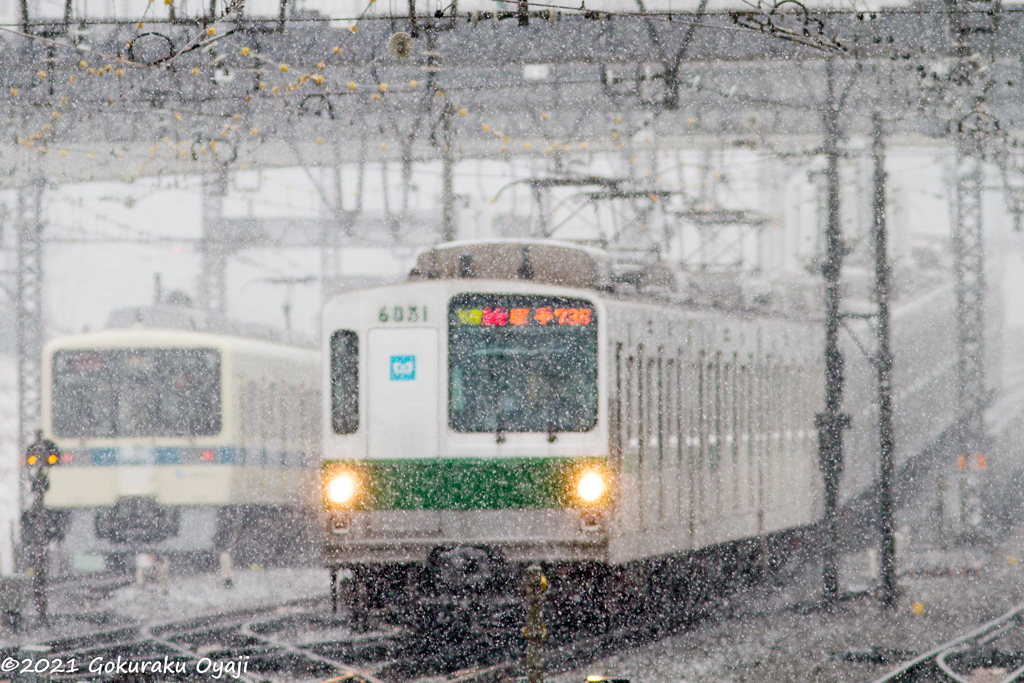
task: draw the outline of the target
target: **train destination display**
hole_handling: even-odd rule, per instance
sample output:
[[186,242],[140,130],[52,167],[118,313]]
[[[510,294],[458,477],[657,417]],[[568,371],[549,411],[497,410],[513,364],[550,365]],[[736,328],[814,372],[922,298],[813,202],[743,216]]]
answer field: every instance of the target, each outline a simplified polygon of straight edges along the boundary
[[589,431],[597,421],[597,335],[596,314],[591,302],[573,298],[525,295],[464,294],[452,298],[449,307],[449,421],[453,429],[462,432],[544,432]]

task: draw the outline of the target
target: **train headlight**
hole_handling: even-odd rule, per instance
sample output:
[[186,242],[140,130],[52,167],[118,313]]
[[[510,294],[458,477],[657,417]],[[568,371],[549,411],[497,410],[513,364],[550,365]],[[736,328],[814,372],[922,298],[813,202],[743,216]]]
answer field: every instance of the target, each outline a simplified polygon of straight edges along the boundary
[[577,495],[584,503],[594,503],[601,499],[607,489],[607,483],[603,474],[597,471],[590,470],[583,473],[577,481],[576,490]]
[[357,480],[354,474],[347,472],[343,472],[333,477],[328,483],[326,487],[326,495],[329,501],[336,504],[345,504],[351,502],[357,493]]

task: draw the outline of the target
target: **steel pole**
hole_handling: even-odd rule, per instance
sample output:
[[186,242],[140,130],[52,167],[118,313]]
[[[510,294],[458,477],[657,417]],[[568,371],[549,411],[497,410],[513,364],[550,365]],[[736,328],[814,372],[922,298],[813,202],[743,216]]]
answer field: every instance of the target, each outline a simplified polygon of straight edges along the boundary
[[227,307],[226,270],[230,248],[225,239],[223,207],[228,185],[228,171],[226,166],[221,166],[213,176],[203,177],[201,193],[202,239],[200,243],[201,255],[201,269],[197,284],[198,303],[201,308],[217,313],[225,314]]
[[985,377],[985,294],[982,201],[984,175],[982,165],[970,155],[975,151],[962,139],[955,169],[955,192],[956,210],[952,238],[957,314],[958,342],[958,401],[960,413],[958,465],[962,475],[960,479],[961,532],[967,536],[981,534],[985,515],[981,472],[987,465],[984,413],[986,402]]
[[44,339],[42,316],[43,302],[42,292],[43,280],[42,207],[45,182],[40,176],[30,186],[18,189],[17,198],[18,215],[16,224],[17,234],[17,260],[16,302],[17,312],[16,329],[18,353],[19,418],[18,431],[18,449],[23,450],[31,442],[34,431],[38,428],[41,411],[41,356]]
[[[22,453],[32,440],[32,434],[38,428],[41,414],[42,350],[44,341],[43,320],[43,208],[45,180],[38,175],[30,185],[17,189],[17,216],[15,225],[17,238],[16,326],[18,402],[18,451]],[[20,513],[30,512],[30,502],[26,497],[30,490],[31,481],[28,470],[19,467],[18,501]],[[31,566],[34,558],[17,553],[16,557],[20,568],[26,562]],[[21,544],[33,529],[20,528]]]
[[442,125],[443,134],[442,145],[442,241],[447,242],[456,240],[455,212],[454,173],[453,137],[454,137],[452,116],[453,112],[452,105],[446,101],[443,106]]
[[49,486],[49,482],[44,465],[40,464],[36,467],[32,477],[32,485],[33,497],[31,512],[34,537],[32,547],[33,563],[33,595],[37,613],[40,623],[44,625],[48,625],[48,598],[47,594],[48,572],[48,552],[46,514],[44,495]]
[[843,357],[839,347],[840,305],[840,276],[844,251],[841,235],[840,215],[839,140],[839,110],[835,90],[834,62],[830,59],[826,64],[827,96],[823,114],[824,140],[824,152],[826,157],[827,205],[827,221],[825,233],[825,258],[822,268],[825,285],[825,411],[816,416],[819,440],[819,465],[823,474],[824,492],[824,517],[822,527],[822,553],[823,603],[827,608],[835,603],[839,590],[839,551],[838,514],[840,484],[843,470],[842,429],[849,427],[849,416],[840,412],[844,389]]
[[877,112],[873,118],[873,142],[872,149],[874,161],[873,186],[873,228],[875,248],[875,285],[877,301],[877,358],[879,417],[879,483],[878,488],[880,551],[879,580],[880,598],[887,607],[895,607],[897,600],[893,486],[894,466],[893,455],[894,447],[892,394],[891,390],[893,357],[891,352],[890,309],[891,270],[887,251],[885,145],[883,122]]

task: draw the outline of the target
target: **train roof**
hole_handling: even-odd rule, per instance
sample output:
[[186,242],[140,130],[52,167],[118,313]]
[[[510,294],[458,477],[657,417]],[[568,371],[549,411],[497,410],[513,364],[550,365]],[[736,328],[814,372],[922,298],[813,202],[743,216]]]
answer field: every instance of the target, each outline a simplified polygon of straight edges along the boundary
[[177,346],[189,348],[212,346],[216,348],[267,356],[302,358],[312,361],[317,361],[319,353],[312,349],[262,340],[209,332],[136,326],[129,328],[104,330],[57,337],[46,343],[44,353],[62,349],[119,348],[163,348]]
[[410,280],[463,279],[517,280],[565,287],[613,291],[617,283],[631,283],[640,288],[648,287],[675,288],[676,280],[673,273],[657,255],[647,252],[614,253],[595,247],[557,240],[482,240],[453,242],[437,245],[421,253],[410,275]]
[[162,302],[147,306],[140,306],[115,309],[109,314],[106,329],[145,328],[199,332],[251,339],[297,347],[317,348],[314,340],[292,332],[283,332],[265,325],[231,320],[224,315],[209,310],[194,308],[188,303],[182,304]]
[[[564,241],[535,239],[491,239],[443,243],[421,252],[409,277],[410,282],[429,280],[476,280],[509,281],[597,291],[615,298],[659,305],[682,306],[692,309],[796,319],[817,319],[822,315],[823,285],[821,278],[807,274],[791,273],[769,278],[733,271],[684,271],[661,259],[658,253],[648,251],[608,250],[595,246]],[[949,273],[930,270],[902,269],[895,273],[898,307],[950,286]],[[849,266],[843,273],[843,297],[847,305],[855,310],[872,308],[873,273]]]

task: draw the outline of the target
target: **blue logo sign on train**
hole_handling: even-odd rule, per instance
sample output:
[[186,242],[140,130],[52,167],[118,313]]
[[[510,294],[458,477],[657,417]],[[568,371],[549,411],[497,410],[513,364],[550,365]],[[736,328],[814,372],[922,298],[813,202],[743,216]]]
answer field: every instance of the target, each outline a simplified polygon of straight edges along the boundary
[[415,356],[391,356],[390,361],[390,379],[393,381],[415,380],[416,370],[416,361]]

